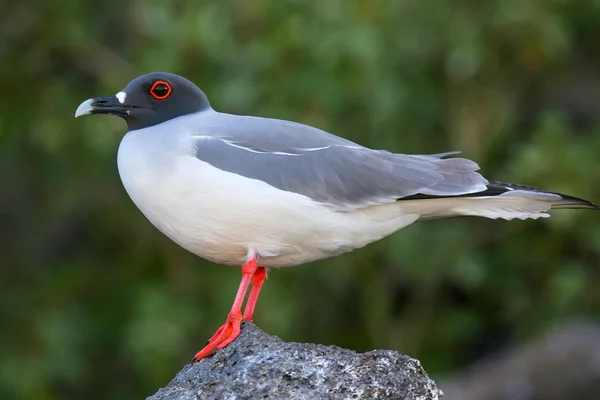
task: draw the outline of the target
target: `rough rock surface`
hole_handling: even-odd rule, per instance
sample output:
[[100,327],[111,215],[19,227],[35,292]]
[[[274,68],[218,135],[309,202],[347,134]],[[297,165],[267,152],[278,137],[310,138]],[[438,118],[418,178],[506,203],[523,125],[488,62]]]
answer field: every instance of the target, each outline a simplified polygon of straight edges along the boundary
[[276,337],[267,335],[251,323],[244,323],[240,337],[225,349],[211,358],[205,359],[193,365],[186,365],[167,386],[147,399],[156,400],[227,399],[416,399],[420,400],[437,399],[443,395],[421,366],[419,361],[392,351],[378,350],[360,354],[352,351],[336,347],[311,344],[287,343]]

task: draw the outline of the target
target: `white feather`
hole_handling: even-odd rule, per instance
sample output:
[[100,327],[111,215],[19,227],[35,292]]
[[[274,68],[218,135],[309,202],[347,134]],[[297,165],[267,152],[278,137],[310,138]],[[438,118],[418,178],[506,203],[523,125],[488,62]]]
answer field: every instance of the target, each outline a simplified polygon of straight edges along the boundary
[[194,157],[192,136],[184,132],[178,133],[168,132],[169,137],[156,128],[128,132],[121,142],[118,155],[118,168],[124,186],[133,201],[142,212],[159,230],[188,251],[220,264],[241,265],[251,250],[259,254],[260,265],[271,267],[292,266],[332,256],[358,248],[380,239],[417,220],[418,213],[407,213],[395,203],[370,207],[354,212],[338,212],[303,195],[277,189],[263,182],[220,170]]
[[418,212],[421,220],[459,216],[474,216],[495,219],[534,219],[551,217],[546,211],[551,209],[552,203],[560,199],[558,195],[547,193],[529,192],[521,190],[514,190],[497,196],[475,197],[463,197],[400,201],[406,212]]
[[118,92],[115,96],[119,102],[120,104],[124,104],[127,96],[128,95],[124,92]]
[[260,264],[267,267],[291,266],[337,255],[366,245],[382,238],[418,220],[458,216],[476,216],[489,218],[518,219],[548,217],[547,212],[560,197],[556,195],[515,190],[493,197],[466,197],[400,201],[369,206],[353,211],[341,211],[297,193],[280,190],[264,182],[221,170],[195,157],[195,143],[198,139],[189,132],[156,126],[127,133],[120,144],[118,156],[118,168],[124,186],[133,201],[142,212],[159,230],[188,251],[220,264],[241,265],[250,253],[257,252]]

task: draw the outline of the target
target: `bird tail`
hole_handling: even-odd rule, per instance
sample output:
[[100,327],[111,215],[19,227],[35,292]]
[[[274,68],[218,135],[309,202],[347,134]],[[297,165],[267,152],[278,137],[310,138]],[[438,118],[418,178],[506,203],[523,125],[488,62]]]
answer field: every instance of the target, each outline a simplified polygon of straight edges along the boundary
[[443,197],[439,196],[419,195],[409,197],[400,201],[403,208],[407,211],[420,214],[420,220],[444,218],[462,216],[475,216],[496,219],[536,219],[541,217],[546,218],[550,216],[547,212],[552,209],[591,209],[600,210],[598,206],[591,202],[576,197],[548,191],[539,188],[498,182],[490,182],[485,191],[455,196],[449,196]]

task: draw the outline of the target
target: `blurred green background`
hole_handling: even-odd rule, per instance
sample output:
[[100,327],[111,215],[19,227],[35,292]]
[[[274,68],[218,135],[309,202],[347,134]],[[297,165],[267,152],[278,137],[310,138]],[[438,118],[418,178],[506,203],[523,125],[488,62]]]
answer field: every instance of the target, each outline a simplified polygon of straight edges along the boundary
[[[371,147],[406,153],[433,153],[456,150],[477,161],[488,179],[539,186],[600,202],[600,0],[411,1],[392,0],[115,1],[4,1],[0,18],[0,234],[0,399],[142,399],[164,386],[223,323],[239,283],[240,269],[211,264],[187,253],[158,232],[137,210],[123,189],[116,170],[116,148],[126,128],[122,120],[104,116],[74,120],[74,110],[87,97],[115,94],[134,77],[152,71],[171,71],[188,77],[207,93],[215,110],[294,120],[316,126]],[[290,269],[272,270],[261,295],[254,321],[267,332],[287,340],[333,344],[361,351],[379,348],[394,349],[420,359],[430,375],[437,380],[509,344],[522,342],[573,318],[596,319],[600,314],[600,212],[556,211],[551,219],[532,221],[497,221],[469,218],[417,223],[382,241],[337,258]]]

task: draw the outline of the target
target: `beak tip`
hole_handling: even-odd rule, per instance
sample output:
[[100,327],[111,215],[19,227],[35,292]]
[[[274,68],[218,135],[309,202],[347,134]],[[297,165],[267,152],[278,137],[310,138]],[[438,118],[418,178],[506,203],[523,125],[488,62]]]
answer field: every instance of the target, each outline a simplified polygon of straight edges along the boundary
[[75,112],[75,118],[82,116],[89,115],[93,113],[93,108],[92,104],[94,100],[95,99],[88,99],[81,103],[78,107]]

